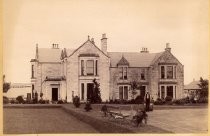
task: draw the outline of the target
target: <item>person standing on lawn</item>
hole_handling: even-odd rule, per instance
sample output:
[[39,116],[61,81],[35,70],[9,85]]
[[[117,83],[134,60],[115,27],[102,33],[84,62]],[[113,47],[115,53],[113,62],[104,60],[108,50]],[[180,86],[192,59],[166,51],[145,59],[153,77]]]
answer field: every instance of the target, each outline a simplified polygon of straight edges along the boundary
[[149,111],[150,101],[150,95],[148,91],[147,90],[145,97],[146,107],[146,111]]

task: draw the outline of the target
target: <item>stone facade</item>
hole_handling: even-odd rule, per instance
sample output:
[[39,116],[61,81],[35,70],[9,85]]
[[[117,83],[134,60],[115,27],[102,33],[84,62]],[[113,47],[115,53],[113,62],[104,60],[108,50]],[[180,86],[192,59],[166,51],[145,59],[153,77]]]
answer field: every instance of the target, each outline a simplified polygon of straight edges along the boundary
[[[37,92],[38,94],[43,93],[43,98],[49,100],[56,101],[62,99],[72,103],[72,97],[76,95],[80,97],[81,101],[85,101],[90,98],[94,87],[93,82],[94,78],[100,85],[101,97],[103,101],[106,101],[118,99],[122,99],[129,100],[134,98],[139,95],[144,95],[148,91],[154,99],[159,97],[164,99],[167,95],[173,97],[174,99],[181,98],[183,93],[184,79],[184,67],[171,53],[171,49],[167,46],[163,52],[157,53],[151,53],[145,48],[140,52],[107,52],[107,39],[104,33],[101,40],[101,50],[96,46],[93,39],[89,39],[83,44],[75,50],[63,49],[59,49],[57,44],[53,44],[52,49],[45,49],[36,47],[36,58],[31,60],[32,70],[32,77],[31,79],[33,92]],[[136,88],[133,88],[132,84],[136,83]]]

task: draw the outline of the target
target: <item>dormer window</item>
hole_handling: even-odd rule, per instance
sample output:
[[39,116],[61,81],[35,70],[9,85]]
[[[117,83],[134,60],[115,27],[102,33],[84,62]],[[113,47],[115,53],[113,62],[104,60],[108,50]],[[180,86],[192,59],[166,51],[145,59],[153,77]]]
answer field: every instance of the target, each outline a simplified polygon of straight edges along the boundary
[[121,73],[120,79],[127,80],[128,78],[128,69],[129,63],[124,57],[123,55],[121,59],[117,64],[117,65],[120,69],[120,75]]

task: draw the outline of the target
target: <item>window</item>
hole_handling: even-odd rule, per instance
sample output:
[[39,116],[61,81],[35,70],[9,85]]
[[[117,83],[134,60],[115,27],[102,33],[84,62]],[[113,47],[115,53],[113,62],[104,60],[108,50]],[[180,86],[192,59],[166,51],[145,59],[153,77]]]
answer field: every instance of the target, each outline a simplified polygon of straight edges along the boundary
[[167,66],[166,64],[165,66],[161,66],[160,74],[160,78],[163,79],[165,78],[170,79],[176,78],[176,66],[169,65]]
[[126,99],[127,101],[128,97],[128,86],[124,86],[124,99]]
[[165,77],[165,67],[163,66],[161,66],[161,79],[164,79]]
[[167,86],[167,96],[171,96],[173,99],[173,86]]
[[165,86],[161,86],[161,98],[164,99],[165,97]]
[[125,79],[126,81],[127,77],[127,72],[128,68],[126,67],[120,67],[120,76],[121,74],[120,79]]
[[129,90],[128,86],[119,86],[119,99],[121,100],[125,99],[123,100],[128,100],[128,90]]
[[32,98],[34,98],[34,84],[32,84]]
[[145,80],[145,71],[146,70],[142,69],[141,74],[141,80]]
[[174,66],[174,77],[176,80],[176,66]]
[[32,65],[32,78],[34,78],[34,65]]
[[119,86],[119,99],[122,100],[123,98],[123,86]]
[[95,75],[98,75],[98,67],[97,69],[98,65],[98,60],[96,60],[95,63]]
[[167,66],[167,79],[172,79],[173,77],[173,66]]
[[84,83],[82,83],[81,86],[81,100],[84,100]]
[[123,67],[123,74],[124,78],[122,79],[127,79],[127,67]]
[[84,75],[84,60],[81,60],[81,75]]
[[87,75],[94,75],[94,61],[92,60],[87,60],[86,65],[86,71]]

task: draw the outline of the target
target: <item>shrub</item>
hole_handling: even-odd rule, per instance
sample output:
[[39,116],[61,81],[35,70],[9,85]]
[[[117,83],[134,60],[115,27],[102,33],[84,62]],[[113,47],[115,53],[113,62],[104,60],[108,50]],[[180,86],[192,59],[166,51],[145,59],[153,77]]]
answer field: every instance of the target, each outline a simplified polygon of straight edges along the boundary
[[172,101],[173,98],[170,96],[166,96],[165,99],[166,102],[168,102]]
[[190,102],[188,97],[185,98],[173,100],[173,103],[178,105],[182,105],[186,104]]
[[5,96],[3,96],[3,104],[8,104],[9,103],[9,99]]
[[33,100],[33,104],[39,103],[38,102],[37,98],[33,98],[32,102]]
[[29,104],[33,104],[33,100],[28,100],[24,103]]
[[43,104],[49,104],[49,100],[46,100],[40,99],[38,103]]
[[92,109],[91,105],[89,101],[88,100],[84,108],[87,112],[91,110],[92,110]]
[[135,99],[130,99],[132,100],[128,100],[127,103],[130,104],[135,104]]
[[77,109],[78,107],[79,109],[80,104],[80,100],[78,96],[75,96],[73,99],[73,103]]
[[154,105],[161,105],[165,104],[165,101],[159,98],[158,97],[156,101],[154,101]]
[[144,96],[140,95],[138,95],[135,99],[135,104],[142,104],[144,101]]
[[58,100],[57,104],[63,104],[65,102],[62,100]]
[[13,99],[9,102],[12,104],[16,103],[15,102],[15,100]]
[[201,97],[198,101],[198,103],[208,103],[208,97]]
[[19,102],[17,103],[23,103],[21,104],[25,103],[25,102],[22,96],[19,96],[15,99]]

